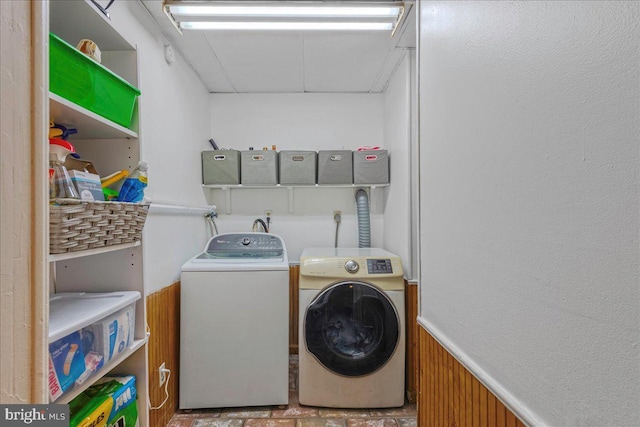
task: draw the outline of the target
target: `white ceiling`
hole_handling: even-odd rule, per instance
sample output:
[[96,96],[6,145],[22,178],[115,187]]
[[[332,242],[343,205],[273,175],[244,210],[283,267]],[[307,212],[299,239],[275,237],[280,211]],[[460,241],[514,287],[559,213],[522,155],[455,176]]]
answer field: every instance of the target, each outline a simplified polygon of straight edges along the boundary
[[161,0],[141,0],[144,5],[160,26],[170,43],[193,68],[210,93],[311,92],[347,92],[376,93],[383,92],[391,75],[402,58],[406,49],[415,47],[415,11],[410,2],[406,2],[408,14],[393,38],[387,32],[321,32],[281,31],[277,32],[257,31],[185,31],[180,35],[163,12]]

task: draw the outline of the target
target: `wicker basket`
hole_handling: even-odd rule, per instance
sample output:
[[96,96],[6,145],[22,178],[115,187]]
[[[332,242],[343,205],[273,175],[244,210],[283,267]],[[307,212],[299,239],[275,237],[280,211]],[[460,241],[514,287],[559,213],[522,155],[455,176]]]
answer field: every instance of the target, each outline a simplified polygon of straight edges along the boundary
[[57,254],[77,251],[135,242],[141,240],[141,235],[148,211],[149,205],[145,204],[118,202],[105,202],[99,201],[91,202],[72,199],[56,199],[54,204],[50,204],[50,254]]

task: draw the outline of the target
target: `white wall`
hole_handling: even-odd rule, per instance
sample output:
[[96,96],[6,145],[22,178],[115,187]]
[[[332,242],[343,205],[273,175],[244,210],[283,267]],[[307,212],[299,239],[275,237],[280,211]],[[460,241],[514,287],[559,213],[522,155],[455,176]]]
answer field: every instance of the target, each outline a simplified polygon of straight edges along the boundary
[[412,80],[411,59],[412,51],[407,51],[404,58],[395,71],[384,93],[384,145],[390,152],[390,186],[385,189],[385,202],[383,244],[384,248],[402,257],[405,278],[414,280],[412,262],[411,243],[413,202],[411,196],[411,136],[411,84]]
[[420,50],[421,142],[421,322],[529,424],[565,426],[640,426],[640,284],[639,221],[640,59],[639,2],[441,2],[421,2]]
[[[119,2],[114,3],[109,12],[116,28],[138,48],[139,86],[142,93],[139,102],[140,114],[141,158],[149,163],[149,185],[145,193],[146,198],[199,206],[206,205],[206,199],[201,187],[200,151],[208,147],[209,118],[208,93],[188,65],[178,56],[176,62],[170,65],[164,60],[164,46],[166,42],[156,24],[139,2]],[[144,235],[145,285],[148,294],[179,280],[181,265],[204,246],[207,236],[207,228],[202,216],[182,216],[150,213],[145,225]]]
[[[364,145],[382,146],[384,142],[384,96],[377,94],[211,94],[210,99],[211,135],[220,147],[244,150],[251,146],[258,150],[275,144],[278,150],[322,150],[343,149],[352,150]],[[284,238],[291,262],[298,262],[300,253],[306,247],[333,247],[335,235],[334,210],[342,210],[342,222],[339,229],[339,247],[357,247],[357,220],[355,214],[355,190],[351,188],[298,188],[294,189],[294,213],[289,212],[289,195],[285,189],[232,190],[231,214],[227,215],[226,194],[221,190],[211,190],[211,201],[219,207],[219,232],[250,231],[254,218],[263,217],[266,209],[273,210],[272,232]],[[372,246],[382,246],[384,200],[382,191],[377,188],[371,198]]]

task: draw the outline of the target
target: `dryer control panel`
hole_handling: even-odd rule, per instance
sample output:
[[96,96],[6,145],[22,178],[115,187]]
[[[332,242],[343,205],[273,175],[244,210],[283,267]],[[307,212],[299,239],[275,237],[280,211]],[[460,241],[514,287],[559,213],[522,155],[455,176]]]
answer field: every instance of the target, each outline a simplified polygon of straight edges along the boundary
[[391,259],[367,259],[367,268],[368,274],[389,274],[393,273],[393,271]]

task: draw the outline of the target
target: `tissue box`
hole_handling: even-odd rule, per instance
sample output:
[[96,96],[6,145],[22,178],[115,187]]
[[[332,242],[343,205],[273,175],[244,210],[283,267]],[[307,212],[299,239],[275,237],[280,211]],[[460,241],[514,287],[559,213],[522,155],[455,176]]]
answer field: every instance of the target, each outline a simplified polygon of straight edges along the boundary
[[81,199],[88,201],[104,201],[104,195],[101,184],[100,178],[98,175],[77,170],[69,170],[68,172],[71,180],[77,189]]
[[85,349],[85,352],[92,351],[103,356],[105,363],[129,348],[133,342],[135,325],[135,302],[112,314],[90,325],[83,328],[82,333],[83,342],[88,343],[90,347]]
[[53,401],[62,395],[65,391],[71,387],[74,383],[85,371],[85,362],[80,333],[74,332],[49,344],[49,370],[48,379],[50,396],[50,400]]
[[136,426],[138,415],[136,401],[137,396],[135,378],[134,376],[126,376],[122,377],[106,377],[98,381],[69,403],[71,416],[70,427],[108,426],[131,427]]

